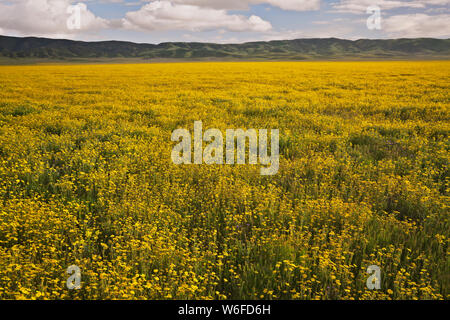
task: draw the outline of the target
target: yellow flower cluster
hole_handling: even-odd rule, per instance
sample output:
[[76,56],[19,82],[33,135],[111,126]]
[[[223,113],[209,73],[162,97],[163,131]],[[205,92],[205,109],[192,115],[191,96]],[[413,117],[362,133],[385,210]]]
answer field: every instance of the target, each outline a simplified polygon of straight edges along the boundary
[[[447,299],[449,287],[449,108],[450,62],[275,62],[271,63],[190,63],[176,64],[32,66],[0,67],[0,299]],[[262,176],[256,165],[174,165],[171,160],[171,132],[178,128],[189,128],[199,119],[206,128],[268,128],[280,129],[280,170],[276,176]],[[381,267],[381,290],[369,290],[366,286],[368,265]],[[68,266],[80,266],[82,279],[80,290],[67,290]]]

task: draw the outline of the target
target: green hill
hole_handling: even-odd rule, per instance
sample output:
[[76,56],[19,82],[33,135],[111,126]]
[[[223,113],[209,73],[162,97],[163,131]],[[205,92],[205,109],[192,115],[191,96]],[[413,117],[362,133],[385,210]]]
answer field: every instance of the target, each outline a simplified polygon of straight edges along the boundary
[[22,58],[67,60],[88,59],[135,58],[150,60],[172,59],[207,60],[285,60],[362,59],[401,59],[405,58],[446,59],[450,58],[450,39],[432,39],[428,38],[410,39],[375,40],[359,40],[353,41],[333,38],[325,39],[306,39],[260,42],[254,42],[239,44],[183,43],[140,44],[129,42],[114,41],[96,42],[87,42],[30,37],[24,38],[0,36],[0,57],[18,59]]

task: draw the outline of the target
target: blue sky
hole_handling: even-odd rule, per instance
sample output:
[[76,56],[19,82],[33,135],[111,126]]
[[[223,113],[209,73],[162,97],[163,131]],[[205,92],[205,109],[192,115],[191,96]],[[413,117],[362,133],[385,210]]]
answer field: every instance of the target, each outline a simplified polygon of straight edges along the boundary
[[[129,0],[95,0],[81,1],[59,0],[0,0],[0,34],[16,36],[38,36],[84,40],[122,40],[138,42],[155,43],[171,41],[191,41],[229,43],[264,40],[304,38],[316,38],[334,37],[350,39],[373,38],[424,37],[450,38],[450,0],[254,0],[167,0],[151,1]],[[68,25],[68,20],[73,21],[72,26]],[[368,20],[372,27],[368,27]]]

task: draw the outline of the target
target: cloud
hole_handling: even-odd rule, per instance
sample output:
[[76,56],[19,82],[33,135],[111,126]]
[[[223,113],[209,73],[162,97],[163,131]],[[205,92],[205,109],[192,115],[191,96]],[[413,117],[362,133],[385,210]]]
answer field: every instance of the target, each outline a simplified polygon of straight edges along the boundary
[[404,15],[397,15],[389,17],[383,20],[383,28],[391,37],[408,37],[406,38],[415,37],[450,37],[450,15],[448,14],[435,15],[419,14],[408,14]]
[[[441,38],[450,36],[450,24],[448,23],[450,16],[450,11],[448,7],[450,0],[354,0],[341,0],[332,4],[334,12],[349,13],[363,15],[367,15],[367,7],[376,5],[379,6],[382,12],[382,29],[383,37],[397,38],[402,37],[408,38],[415,37],[430,37]],[[365,19],[361,19],[361,24],[365,23]]]
[[[173,3],[178,4],[191,5],[206,8],[233,10],[248,10],[251,5],[266,4],[286,10],[301,11],[306,11],[319,10],[320,6],[321,0],[168,0]],[[152,1],[150,0],[138,0],[131,2],[127,2],[123,0],[87,0],[87,1],[103,3],[121,3],[124,5],[141,5]]]
[[169,1],[153,1],[137,11],[127,13],[125,18],[122,21],[122,26],[127,29],[132,29],[153,31],[170,30],[179,30],[200,31],[220,29],[225,29],[231,31],[245,31],[264,32],[272,29],[270,22],[264,20],[257,16],[246,17],[241,15],[234,15],[228,14],[226,10],[220,9],[206,8],[192,5],[178,4],[174,4]]
[[[164,31],[179,30],[185,31],[185,37],[196,37],[197,41],[208,40],[220,42],[241,42],[245,40],[261,40],[326,37],[354,38],[356,33],[362,38],[372,35],[364,30],[368,6],[379,5],[382,11],[382,29],[376,37],[449,37],[450,0],[335,0],[330,4],[334,13],[329,20],[323,19],[306,24],[299,21],[299,28],[291,30],[280,27],[274,29],[270,22],[256,15],[235,13],[230,10],[249,10],[252,5],[264,4],[290,11],[305,11],[320,10],[321,0],[136,0],[132,2],[121,0],[0,0],[0,34],[5,34],[21,36],[27,35],[84,39],[96,38],[103,34],[95,32],[106,29],[116,32],[120,30],[142,31],[143,36],[146,32],[159,31],[165,35]],[[68,30],[67,23],[70,15],[66,9],[78,1],[93,4],[120,4],[124,6],[132,5],[138,9],[122,8],[123,18],[116,20],[107,20],[96,16],[85,4],[80,3],[81,29]],[[343,20],[336,15],[336,11],[361,15],[358,19]],[[130,33],[134,36],[140,33]],[[186,35],[190,32],[196,35]]]
[[[428,7],[435,6],[447,6],[450,4],[450,0],[417,0],[413,1],[409,0],[340,0],[340,1],[332,4],[332,5],[336,12],[349,13],[360,14],[364,14],[369,6],[377,5],[383,10],[389,10],[401,8],[420,9],[424,9]],[[443,9],[448,10],[448,7]]]
[[0,2],[0,28],[10,31],[25,35],[53,36],[58,35],[65,36],[81,32],[92,31],[107,27],[107,21],[101,18],[95,16],[92,12],[88,10],[86,5],[82,3],[78,4],[80,16],[80,29],[69,30],[67,23],[71,15],[68,11],[72,1],[68,0],[15,0],[13,1]]
[[384,0],[342,0],[338,3],[334,3],[333,7],[337,12],[350,13],[361,14],[365,14],[368,7],[376,5],[378,6],[383,10],[389,10],[399,8],[424,8],[425,4],[421,1],[406,1]]
[[[267,0],[263,2],[265,3],[267,3],[285,10],[302,11],[310,11],[319,10],[320,8],[320,0]],[[258,1],[259,3],[263,3],[262,1]]]
[[[248,10],[251,5],[264,4],[268,4],[285,10],[302,11],[319,10],[321,0],[171,0],[172,3],[177,4],[190,5],[207,8],[230,10]],[[124,4],[128,4],[121,0],[108,0],[111,2],[123,2]],[[140,3],[145,2],[150,2],[148,1],[140,1]]]
[[423,2],[429,5],[438,5],[442,6],[444,5],[448,5],[450,4],[450,0],[423,0],[420,2]]

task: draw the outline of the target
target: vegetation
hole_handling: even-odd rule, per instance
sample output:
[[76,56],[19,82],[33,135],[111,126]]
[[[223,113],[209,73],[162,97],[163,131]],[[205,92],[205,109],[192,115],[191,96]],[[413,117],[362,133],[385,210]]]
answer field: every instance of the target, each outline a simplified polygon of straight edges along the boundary
[[[430,299],[448,299],[449,282],[449,84],[450,62],[306,62],[159,64],[135,65],[8,66],[0,68],[0,298],[5,299]],[[274,176],[260,176],[260,165],[173,165],[171,134],[175,128],[191,128],[195,120],[202,120],[205,128],[268,128],[280,129],[280,172]],[[66,290],[67,268],[71,265],[82,268],[82,290]],[[381,290],[366,289],[366,268],[373,264],[381,267]]]
[[150,60],[173,59],[204,60],[289,60],[328,59],[394,59],[421,58],[428,59],[437,58],[448,59],[450,55],[450,40],[430,39],[364,40],[351,41],[332,38],[328,39],[303,39],[284,41],[256,42],[241,44],[185,43],[162,43],[158,45],[114,41],[100,42],[87,42],[38,38],[20,38],[0,36],[0,57],[41,59],[43,58],[73,60],[127,58]]

